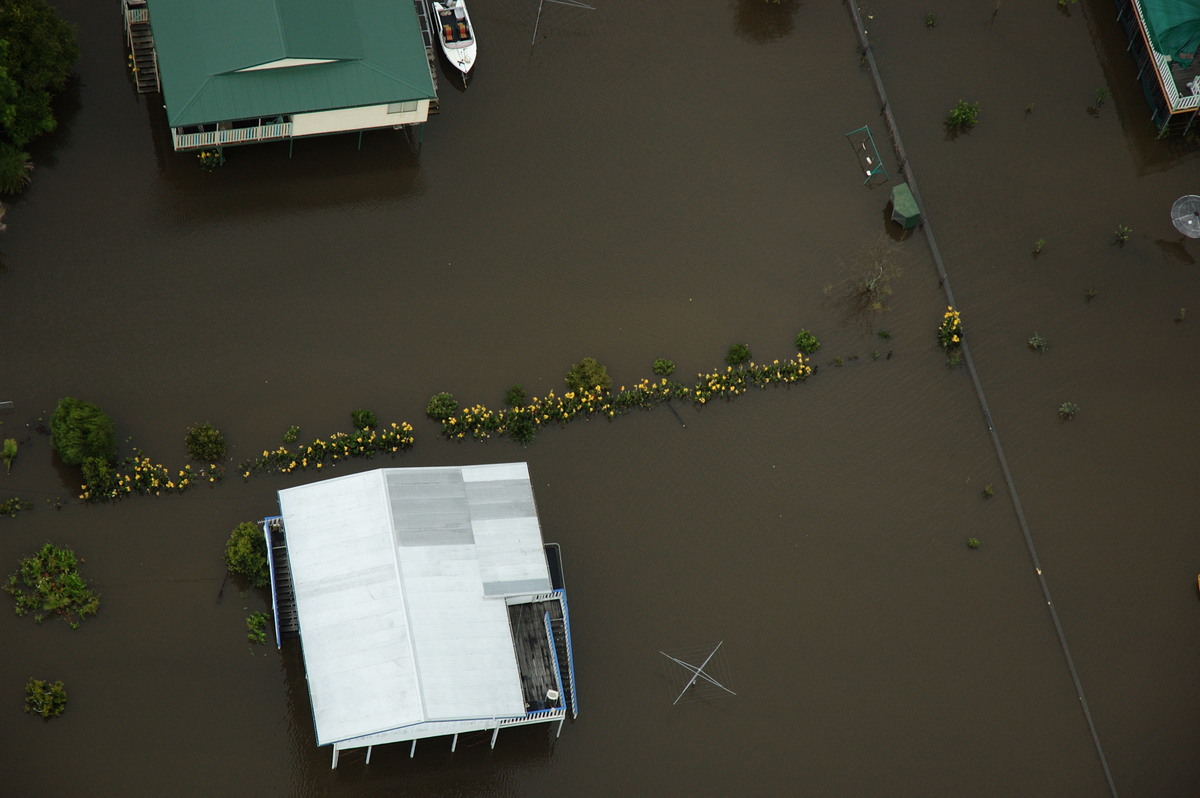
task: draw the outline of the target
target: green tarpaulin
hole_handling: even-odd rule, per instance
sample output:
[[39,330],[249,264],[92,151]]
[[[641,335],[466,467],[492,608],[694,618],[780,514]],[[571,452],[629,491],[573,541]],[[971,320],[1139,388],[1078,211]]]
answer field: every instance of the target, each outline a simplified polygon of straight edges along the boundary
[[1200,44],[1200,0],[1141,0],[1142,7],[1151,44],[1154,50],[1186,66],[1190,65]]

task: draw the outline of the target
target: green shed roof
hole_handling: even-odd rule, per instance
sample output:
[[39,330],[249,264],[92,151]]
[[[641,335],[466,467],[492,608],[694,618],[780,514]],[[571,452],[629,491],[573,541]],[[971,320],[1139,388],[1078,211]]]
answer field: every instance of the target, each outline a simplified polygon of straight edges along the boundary
[[[413,4],[403,0],[148,0],[169,124],[178,127],[222,121],[435,98],[424,45]],[[270,68],[253,68],[289,59],[327,61]]]

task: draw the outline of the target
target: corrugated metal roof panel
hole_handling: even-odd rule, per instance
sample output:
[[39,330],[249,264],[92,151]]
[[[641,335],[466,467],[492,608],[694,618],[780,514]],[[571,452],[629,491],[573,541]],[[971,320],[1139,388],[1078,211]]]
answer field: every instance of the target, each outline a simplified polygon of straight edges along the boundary
[[283,490],[279,495],[295,589],[300,631],[319,745],[381,733],[417,724],[480,719],[472,728],[487,728],[492,718],[521,716],[525,710],[504,595],[549,591],[550,583],[526,464],[378,470]]

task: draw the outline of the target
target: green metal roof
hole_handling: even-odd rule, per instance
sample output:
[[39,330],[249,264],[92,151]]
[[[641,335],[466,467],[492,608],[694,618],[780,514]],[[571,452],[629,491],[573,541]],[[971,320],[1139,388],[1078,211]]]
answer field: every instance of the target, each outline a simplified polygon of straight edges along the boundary
[[[168,121],[173,128],[214,122],[435,98],[424,44],[413,4],[404,0],[148,0]],[[299,65],[239,72],[284,59],[330,59],[329,63]]]

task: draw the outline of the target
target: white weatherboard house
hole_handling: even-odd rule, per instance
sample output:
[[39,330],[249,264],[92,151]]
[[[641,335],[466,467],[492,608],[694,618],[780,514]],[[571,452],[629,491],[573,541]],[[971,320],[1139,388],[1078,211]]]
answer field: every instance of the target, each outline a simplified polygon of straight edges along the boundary
[[139,91],[161,90],[175,150],[187,150],[425,123],[436,95],[426,44],[415,4],[407,0],[121,0]]
[[418,739],[452,735],[452,751],[460,733],[492,730],[492,746],[501,726],[558,721],[559,731],[568,711],[576,714],[569,622],[556,547],[544,547],[526,463],[455,467],[387,468],[330,479],[279,491],[281,515],[263,523],[271,550],[276,618],[289,616],[290,590],[294,590],[294,613],[307,674],[318,746],[332,745],[334,768],[340,751],[366,747],[368,763],[372,746],[411,740],[413,754]]

